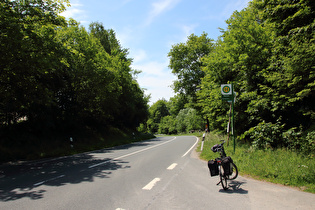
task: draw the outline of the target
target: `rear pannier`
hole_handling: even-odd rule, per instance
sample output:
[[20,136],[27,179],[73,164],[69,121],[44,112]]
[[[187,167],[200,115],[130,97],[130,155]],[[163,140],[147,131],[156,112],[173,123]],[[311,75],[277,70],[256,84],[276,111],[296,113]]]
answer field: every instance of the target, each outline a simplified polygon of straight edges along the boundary
[[224,170],[224,174],[227,175],[232,175],[233,171],[233,167],[231,165],[233,162],[232,158],[229,155],[228,157],[224,157],[222,160],[222,166]]
[[210,173],[211,176],[215,176],[219,175],[219,173],[218,164],[216,160],[209,160],[208,162],[208,166]]

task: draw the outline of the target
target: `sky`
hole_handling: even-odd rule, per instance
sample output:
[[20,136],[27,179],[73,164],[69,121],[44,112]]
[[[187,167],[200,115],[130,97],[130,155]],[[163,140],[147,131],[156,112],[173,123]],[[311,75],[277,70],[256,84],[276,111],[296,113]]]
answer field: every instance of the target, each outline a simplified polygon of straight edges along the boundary
[[145,89],[145,94],[151,96],[150,105],[163,98],[167,100],[175,95],[171,86],[176,77],[168,66],[169,62],[168,54],[173,45],[186,42],[189,35],[194,34],[200,36],[203,32],[207,33],[209,38],[216,40],[221,34],[219,28],[225,29],[227,26],[225,22],[233,13],[236,9],[239,11],[247,7],[249,0],[144,0],[70,0],[71,7],[61,14],[67,18],[72,18],[79,22],[87,29],[91,22],[101,22],[106,29],[113,29],[122,47],[129,49],[129,58],[133,58],[132,68],[142,72],[137,76],[137,80],[141,88]]

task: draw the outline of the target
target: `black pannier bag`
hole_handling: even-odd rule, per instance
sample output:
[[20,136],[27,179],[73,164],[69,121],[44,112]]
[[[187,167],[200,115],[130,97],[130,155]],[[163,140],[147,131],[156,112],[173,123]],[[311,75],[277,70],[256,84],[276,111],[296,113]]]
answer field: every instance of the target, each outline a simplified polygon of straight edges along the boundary
[[233,161],[231,157],[230,156],[222,158],[222,166],[224,170],[224,174],[227,175],[232,175],[233,171],[233,166],[232,168],[231,163],[233,163]]
[[215,176],[219,175],[219,171],[217,161],[215,160],[209,160],[208,162],[208,166],[210,173],[211,176]]

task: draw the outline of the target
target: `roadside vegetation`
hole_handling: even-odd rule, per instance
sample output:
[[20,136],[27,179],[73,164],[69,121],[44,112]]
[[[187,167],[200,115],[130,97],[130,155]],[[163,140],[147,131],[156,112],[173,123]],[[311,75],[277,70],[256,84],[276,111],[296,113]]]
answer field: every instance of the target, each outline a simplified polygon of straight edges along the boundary
[[49,132],[39,135],[20,129],[18,133],[14,130],[10,131],[7,135],[11,141],[2,141],[1,150],[0,162],[31,160],[71,155],[116,146],[130,143],[153,138],[155,137],[153,134],[141,133],[128,129],[120,129],[113,127],[108,127],[104,130],[98,129],[84,128],[73,130],[69,133],[68,131],[61,132],[56,130],[56,131]]
[[[207,33],[189,35],[186,42],[173,45],[168,54],[170,62],[168,66],[177,78],[172,86],[176,95],[168,100],[162,99],[149,106],[149,98],[140,87],[136,79],[139,70],[132,69],[132,58],[128,58],[128,50],[121,45],[113,29],[107,29],[100,23],[94,22],[86,29],[73,19],[67,20],[59,14],[66,9],[67,0],[54,0],[50,1],[38,0],[2,0],[0,4],[0,146],[0,161],[40,158],[74,153],[131,142],[146,137],[140,134],[150,133],[149,138],[154,134],[176,134],[209,131],[225,132],[229,121],[230,104],[221,100],[220,85],[233,83],[234,89],[237,93],[235,107],[235,123],[237,142],[237,150],[234,158],[243,173],[284,184],[296,186],[314,193],[315,118],[315,76],[314,72],[315,60],[315,5],[313,0],[252,0],[243,11],[236,11],[226,20],[227,28],[221,29],[222,35],[216,40],[209,38]],[[209,159],[207,148],[212,145],[205,145],[205,151],[201,154],[203,158]],[[206,144],[214,144],[207,138]],[[71,137],[75,145],[69,143]]]
[[[0,94],[0,161],[35,158],[72,153],[76,150],[80,151],[119,144],[125,137],[135,132],[140,122],[146,121],[148,116],[148,104],[149,100],[135,78],[139,71],[131,68],[132,58],[128,57],[128,50],[122,46],[117,38],[114,30],[105,28],[102,23],[94,22],[86,29],[73,19],[67,20],[59,14],[65,10],[69,0],[54,0],[50,1],[42,0],[1,0],[0,5]],[[73,149],[69,147],[69,140],[72,136],[76,145]]]
[[211,134],[207,138],[201,157],[207,160],[216,157],[209,149],[219,142],[220,137],[213,135],[213,130],[223,135],[226,131],[229,120],[230,104],[222,100],[220,89],[221,84],[232,84],[236,92],[235,115],[235,133],[237,145],[236,153],[232,155],[232,147],[228,146],[228,152],[236,162],[242,174],[247,174],[253,177],[287,185],[294,186],[306,191],[314,192],[315,178],[314,174],[315,154],[315,76],[314,72],[315,60],[315,5],[313,0],[299,0],[295,1],[279,0],[252,0],[243,11],[235,11],[227,21],[227,28],[221,29],[222,35],[216,40],[209,39],[205,31],[199,36],[192,34],[188,37],[186,42],[173,45],[168,55],[170,59],[169,67],[177,77],[172,86],[176,95],[168,101],[161,100],[152,105],[149,109],[149,118],[143,129],[155,133],[177,134],[208,130]]
[[[233,150],[233,141],[229,140],[229,146],[225,146],[227,155],[232,157],[233,160],[236,164],[241,175],[245,176],[249,176],[256,179],[263,180],[284,185],[295,187],[307,192],[315,193],[315,166],[314,155],[310,155],[303,153],[301,153],[284,148],[272,149],[267,149],[263,150],[254,148],[250,145],[237,142],[235,154]],[[227,136],[220,135],[213,132],[206,134],[203,150],[200,154],[200,157],[205,160],[215,159],[219,155],[211,151],[211,147],[216,144],[220,143],[220,140],[227,140]],[[200,151],[201,146],[200,143],[196,151]]]

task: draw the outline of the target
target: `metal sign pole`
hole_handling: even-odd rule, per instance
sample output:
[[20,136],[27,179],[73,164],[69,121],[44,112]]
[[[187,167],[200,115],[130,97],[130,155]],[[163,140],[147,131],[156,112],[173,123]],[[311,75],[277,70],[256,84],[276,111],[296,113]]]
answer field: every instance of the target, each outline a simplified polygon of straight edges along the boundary
[[234,152],[235,154],[235,126],[234,121],[235,123],[234,118],[234,90],[233,83],[231,84],[232,94],[232,132],[233,140]]

